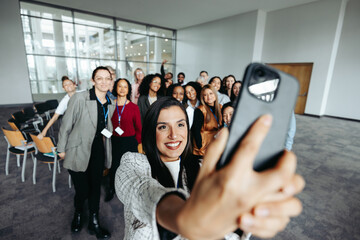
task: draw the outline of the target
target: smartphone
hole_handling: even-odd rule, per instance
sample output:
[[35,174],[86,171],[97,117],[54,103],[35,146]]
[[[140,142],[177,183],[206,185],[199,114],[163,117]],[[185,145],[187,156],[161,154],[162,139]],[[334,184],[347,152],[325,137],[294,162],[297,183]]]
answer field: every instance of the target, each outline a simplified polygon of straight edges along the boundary
[[285,149],[285,143],[290,123],[292,113],[296,104],[299,88],[299,84],[296,78],[290,75],[266,65],[259,63],[251,63],[246,69],[244,74],[242,86],[239,94],[236,100],[234,112],[229,130],[230,132],[228,141],[222,156],[217,164],[218,169],[224,166],[230,161],[232,156],[254,122],[262,115],[267,114],[271,114],[273,118],[272,125],[265,139],[262,144],[254,162],[253,168],[257,171],[262,171],[275,165]]

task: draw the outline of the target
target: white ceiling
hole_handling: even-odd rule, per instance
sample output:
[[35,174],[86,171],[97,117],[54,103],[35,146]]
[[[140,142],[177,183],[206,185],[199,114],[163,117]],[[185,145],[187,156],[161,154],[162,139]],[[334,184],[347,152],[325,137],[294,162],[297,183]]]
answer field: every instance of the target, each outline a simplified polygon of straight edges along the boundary
[[37,0],[43,2],[91,12],[96,12],[102,14],[138,22],[174,29],[180,29],[240,14],[260,9],[267,11],[271,11],[275,10],[313,2],[318,0]]

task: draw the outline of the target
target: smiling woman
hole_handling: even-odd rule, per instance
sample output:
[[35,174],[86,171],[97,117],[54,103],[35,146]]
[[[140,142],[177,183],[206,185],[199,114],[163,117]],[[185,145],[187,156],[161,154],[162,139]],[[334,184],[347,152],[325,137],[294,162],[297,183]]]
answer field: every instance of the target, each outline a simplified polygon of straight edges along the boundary
[[[251,231],[255,235],[268,238],[273,236],[287,225],[290,216],[295,216],[301,212],[301,205],[294,195],[304,187],[302,177],[295,175],[295,159],[293,154],[289,153],[284,154],[283,159],[275,169],[265,173],[256,173],[252,168],[252,161],[271,124],[271,116],[263,116],[254,125],[244,140],[247,144],[238,148],[229,166],[218,171],[214,168],[223,151],[227,140],[228,133],[226,128],[209,147],[201,168],[199,163],[192,155],[188,124],[188,120],[184,106],[174,98],[165,97],[160,99],[151,105],[145,117],[142,133],[142,143],[146,155],[138,153],[125,153],[117,170],[115,180],[115,185],[117,196],[124,205],[125,223],[125,240],[136,239],[201,239],[240,239],[238,235],[232,232],[239,228],[245,231]],[[291,189],[285,192],[281,189]]]
[[100,66],[93,71],[92,78],[93,88],[88,91],[78,93],[70,98],[67,109],[64,115],[59,132],[59,139],[57,149],[61,158],[65,158],[64,163],[64,168],[67,168],[74,184],[75,192],[74,202],[75,210],[74,217],[71,224],[71,231],[75,233],[81,231],[84,222],[82,214],[85,202],[88,198],[89,216],[89,220],[88,229],[90,234],[96,234],[96,238],[106,239],[112,235],[105,229],[100,227],[99,218],[99,206],[101,181],[104,167],[109,169],[112,161],[111,156],[111,143],[109,138],[104,132],[112,133],[113,126],[110,120],[116,107],[111,100],[106,94],[111,85],[111,74],[107,68]]

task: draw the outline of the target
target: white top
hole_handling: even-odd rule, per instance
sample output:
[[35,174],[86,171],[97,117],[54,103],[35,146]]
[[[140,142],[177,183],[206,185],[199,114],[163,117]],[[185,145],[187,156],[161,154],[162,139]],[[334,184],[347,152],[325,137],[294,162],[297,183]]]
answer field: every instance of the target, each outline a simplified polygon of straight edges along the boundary
[[[67,93],[62,99],[59,104],[56,110],[55,109],[55,113],[60,114],[58,115],[63,115],[67,109],[67,106],[70,99],[70,97]],[[76,93],[87,91],[85,90],[77,90]]]
[[188,114],[189,124],[190,125],[189,128],[193,127],[192,126],[194,117],[194,112],[196,108],[200,105],[200,101],[198,99],[195,105],[195,107],[192,106],[189,100],[187,101],[188,107],[186,108],[187,116]]
[[59,104],[55,112],[56,113],[60,115],[63,115],[65,112],[67,108],[68,103],[70,99],[70,97],[67,93],[62,99]]
[[171,174],[175,184],[176,187],[178,183],[178,179],[180,170],[180,160],[175,160],[177,161],[165,162],[164,163],[166,167],[167,167]]
[[[126,152],[122,157],[119,168],[117,170],[115,178],[115,187],[116,193],[119,199],[124,205],[125,231],[124,240],[138,240],[142,239],[151,240],[160,240],[156,218],[156,208],[158,203],[165,194],[171,192],[177,192],[186,199],[189,197],[189,189],[166,188],[159,183],[156,179],[152,178],[151,173],[151,168],[146,156],[139,153]],[[237,240],[241,239],[237,235],[232,233],[225,236],[225,239]],[[182,176],[182,180],[184,187],[186,184],[186,175],[184,170]],[[178,235],[174,240],[185,240],[182,236]],[[136,227],[136,220],[143,224],[139,227]]]
[[220,104],[223,105],[226,103],[230,102],[230,98],[225,94],[218,92],[217,91],[218,99]]

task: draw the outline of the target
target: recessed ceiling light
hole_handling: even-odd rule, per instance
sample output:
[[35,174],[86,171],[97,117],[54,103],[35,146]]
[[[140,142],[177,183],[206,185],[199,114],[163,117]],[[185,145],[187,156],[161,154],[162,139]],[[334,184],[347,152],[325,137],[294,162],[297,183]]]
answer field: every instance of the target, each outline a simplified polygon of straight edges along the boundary
[[132,44],[130,47],[131,48],[133,48]]
[[140,44],[140,46],[143,46],[143,44]]

